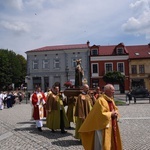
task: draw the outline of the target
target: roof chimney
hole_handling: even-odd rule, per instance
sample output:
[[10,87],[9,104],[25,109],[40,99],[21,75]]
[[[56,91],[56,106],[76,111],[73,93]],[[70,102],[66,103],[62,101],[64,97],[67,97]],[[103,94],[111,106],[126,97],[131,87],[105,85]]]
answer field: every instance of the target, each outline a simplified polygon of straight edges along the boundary
[[88,48],[90,43],[88,40],[87,42]]

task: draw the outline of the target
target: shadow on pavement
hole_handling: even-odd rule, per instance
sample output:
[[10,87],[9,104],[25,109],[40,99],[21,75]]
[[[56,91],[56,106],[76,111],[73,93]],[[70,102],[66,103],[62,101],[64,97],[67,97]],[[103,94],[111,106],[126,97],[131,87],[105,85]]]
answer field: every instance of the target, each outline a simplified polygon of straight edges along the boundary
[[81,142],[78,140],[63,140],[59,141],[55,141],[51,143],[54,145],[60,146],[60,145],[64,147],[72,146],[77,145],[81,145]]
[[19,122],[16,124],[35,124],[35,122],[31,121],[28,121],[24,122]]
[[62,134],[60,130],[55,131],[55,133],[52,133],[51,130],[47,129],[48,128],[43,127],[43,131],[42,132],[38,131],[38,129],[34,126],[36,125],[31,125],[27,127],[22,127],[14,129],[14,131],[18,132],[23,131],[21,132],[27,131],[31,134],[34,134],[36,137],[36,135],[40,135],[45,137],[49,139],[56,139],[66,137],[72,135],[73,137],[72,133],[67,132],[66,134]]

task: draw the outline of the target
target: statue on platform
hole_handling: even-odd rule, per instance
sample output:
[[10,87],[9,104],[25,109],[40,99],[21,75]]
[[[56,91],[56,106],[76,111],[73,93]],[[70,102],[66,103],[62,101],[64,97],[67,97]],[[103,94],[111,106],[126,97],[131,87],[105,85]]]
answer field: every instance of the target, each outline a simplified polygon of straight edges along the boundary
[[77,65],[75,69],[75,87],[78,88],[81,86],[82,86],[82,79],[84,75],[84,71],[81,65],[81,59],[77,59],[79,60],[76,60]]

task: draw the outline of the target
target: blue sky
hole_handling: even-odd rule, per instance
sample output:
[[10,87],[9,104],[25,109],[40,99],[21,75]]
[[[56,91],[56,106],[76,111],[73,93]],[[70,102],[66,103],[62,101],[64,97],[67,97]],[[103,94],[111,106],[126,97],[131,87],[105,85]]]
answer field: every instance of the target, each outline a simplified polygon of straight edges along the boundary
[[12,50],[16,53],[22,55],[26,57],[25,51],[45,46],[61,45],[74,44],[83,44],[90,40],[90,45],[98,44],[99,45],[116,45],[122,42],[126,45],[137,45],[146,44],[150,43],[150,0],[104,0],[106,1],[100,0],[0,0],[0,48]]

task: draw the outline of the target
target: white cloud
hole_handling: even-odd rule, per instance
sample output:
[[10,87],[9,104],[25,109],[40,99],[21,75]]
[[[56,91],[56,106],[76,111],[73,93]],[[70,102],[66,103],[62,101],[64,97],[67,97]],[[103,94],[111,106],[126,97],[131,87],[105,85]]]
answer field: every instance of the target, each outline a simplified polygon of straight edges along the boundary
[[150,0],[139,0],[134,3],[131,3],[130,6],[132,9],[137,10],[142,12],[144,10],[145,12],[145,10],[149,11],[150,7]]
[[0,21],[0,26],[6,29],[16,32],[28,32],[29,31],[29,27],[26,23],[20,22],[16,22],[4,21]]
[[1,0],[0,3],[0,5],[7,9],[13,9],[22,10],[23,8],[23,1],[21,0]]
[[150,35],[150,0],[139,0],[134,3],[130,4],[131,9],[134,9],[133,12],[136,8],[136,12],[138,9],[138,14],[137,12],[135,16],[129,18],[126,23],[123,24],[122,27],[124,31],[130,34],[134,34],[139,36],[140,35],[145,35],[146,39],[149,39]]

